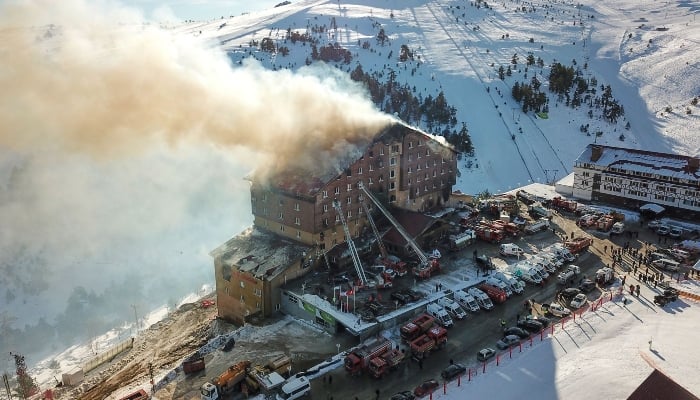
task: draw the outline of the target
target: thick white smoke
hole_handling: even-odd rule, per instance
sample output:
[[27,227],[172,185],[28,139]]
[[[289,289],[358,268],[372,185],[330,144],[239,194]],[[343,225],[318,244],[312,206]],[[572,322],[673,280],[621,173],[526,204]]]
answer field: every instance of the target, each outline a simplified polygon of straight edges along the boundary
[[[213,268],[207,252],[252,222],[247,183],[241,179],[253,169],[315,165],[320,168],[367,139],[389,122],[348,80],[329,73],[270,71],[253,64],[232,68],[226,55],[211,45],[155,27],[130,10],[114,3],[74,0],[36,0],[4,3],[0,8],[0,218],[3,226],[0,235],[0,321],[32,322],[42,316],[52,323],[76,285],[99,293],[131,274],[144,281],[134,285],[150,293],[139,301],[168,301],[196,288],[200,283],[213,281]],[[126,298],[116,308],[129,312],[132,299]],[[5,335],[0,347],[13,345]]]

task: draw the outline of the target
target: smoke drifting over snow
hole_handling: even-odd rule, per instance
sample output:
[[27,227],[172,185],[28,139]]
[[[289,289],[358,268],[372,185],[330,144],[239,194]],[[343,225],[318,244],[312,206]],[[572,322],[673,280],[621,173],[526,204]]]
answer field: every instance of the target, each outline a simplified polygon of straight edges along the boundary
[[[226,55],[214,46],[152,26],[134,12],[113,3],[74,0],[48,1],[7,2],[0,7],[0,147],[0,216],[4,228],[0,233],[0,316],[0,351],[26,351],[30,337],[9,331],[7,321],[19,328],[42,317],[63,330],[67,340],[90,334],[131,313],[134,302],[142,310],[173,300],[213,280],[208,251],[251,223],[248,185],[241,178],[252,170],[266,166],[326,168],[391,121],[360,95],[360,89],[329,69],[273,72],[251,63],[233,69]],[[100,295],[123,291],[122,282],[131,282],[133,291],[117,298]],[[78,285],[88,290],[75,292]]]
[[188,139],[203,140],[224,146],[244,146],[273,157],[281,164],[298,162],[303,154],[315,155],[338,150],[337,141],[355,142],[369,136],[388,123],[389,118],[376,110],[370,101],[362,98],[356,85],[354,96],[347,92],[354,86],[336,76],[320,77],[309,70],[299,73],[266,70],[253,64],[233,69],[224,53],[193,38],[182,36],[140,22],[137,16],[119,8],[96,7],[79,0],[58,1],[37,1],[6,6],[1,13],[0,28],[4,33],[0,46],[4,59],[0,68],[0,83],[4,89],[0,102],[0,119],[5,123],[1,140],[5,146],[35,147],[39,143],[49,143],[98,155],[130,154],[141,150],[145,142],[160,138],[173,142]]

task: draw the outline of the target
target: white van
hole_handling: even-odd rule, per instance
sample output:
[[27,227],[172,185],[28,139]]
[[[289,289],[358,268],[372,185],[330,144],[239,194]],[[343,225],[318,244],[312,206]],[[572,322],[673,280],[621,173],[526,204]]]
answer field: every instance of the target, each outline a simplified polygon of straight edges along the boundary
[[523,250],[517,245],[513,243],[504,243],[506,244],[501,244],[499,248],[499,253],[504,256],[515,256],[519,257],[523,255]]
[[293,400],[301,398],[310,395],[311,389],[310,384],[306,376],[299,377],[294,377],[289,379],[282,387],[276,397],[277,400]]
[[453,326],[453,321],[448,313],[445,308],[435,303],[431,303],[427,305],[427,313],[435,318],[436,322],[445,328]]
[[490,310],[494,308],[493,303],[486,293],[475,287],[468,288],[468,293],[473,296],[479,306],[485,310]]
[[457,302],[447,297],[442,298],[438,299],[438,304],[445,308],[445,310],[449,313],[451,317],[455,319],[460,320],[464,319],[467,315],[466,313],[460,306]]
[[511,287],[499,279],[494,276],[491,276],[486,279],[485,283],[498,288],[504,291],[505,292],[507,297],[511,297],[513,294]]
[[673,272],[678,271],[679,271],[681,265],[677,262],[669,259],[659,259],[652,262],[653,265],[660,269]]
[[457,290],[454,294],[455,299],[463,308],[468,310],[472,312],[479,312],[480,308],[473,296],[467,293],[462,290]]

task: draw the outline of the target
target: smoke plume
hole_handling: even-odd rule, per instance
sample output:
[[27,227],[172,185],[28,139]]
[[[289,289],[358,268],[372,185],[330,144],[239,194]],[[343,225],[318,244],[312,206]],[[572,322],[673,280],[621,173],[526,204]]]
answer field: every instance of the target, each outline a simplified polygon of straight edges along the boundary
[[3,89],[0,99],[1,142],[4,146],[24,148],[49,145],[99,156],[133,154],[159,138],[175,144],[187,139],[210,142],[223,146],[243,146],[273,157],[278,164],[303,162],[324,153],[343,151],[342,142],[355,143],[372,135],[388,122],[388,117],[378,112],[370,102],[358,94],[359,90],[337,76],[320,77],[312,72],[271,71],[254,64],[234,69],[223,52],[194,38],[161,29],[145,22],[135,13],[111,4],[94,5],[82,0],[36,1],[9,3],[0,12],[0,83]]
[[[171,302],[213,280],[209,251],[251,223],[249,190],[242,178],[252,170],[267,166],[327,168],[333,160],[353,150],[389,122],[348,79],[328,70],[270,71],[252,63],[233,68],[226,55],[213,44],[153,26],[134,11],[110,2],[79,0],[6,1],[0,8],[0,221],[0,353],[35,351],[57,339],[70,341],[128,319],[135,304],[142,314],[150,307]],[[31,327],[38,318],[45,320],[32,331]],[[46,322],[55,328],[53,335],[47,331]]]

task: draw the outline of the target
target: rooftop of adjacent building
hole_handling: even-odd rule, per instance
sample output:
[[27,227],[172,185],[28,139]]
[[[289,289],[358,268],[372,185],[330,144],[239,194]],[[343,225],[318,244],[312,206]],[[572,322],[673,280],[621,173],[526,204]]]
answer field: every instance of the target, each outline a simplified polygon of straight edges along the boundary
[[620,168],[628,171],[653,174],[675,178],[700,181],[700,158],[676,154],[666,153],[593,144],[589,144],[576,160],[574,164],[585,163],[608,168]]

